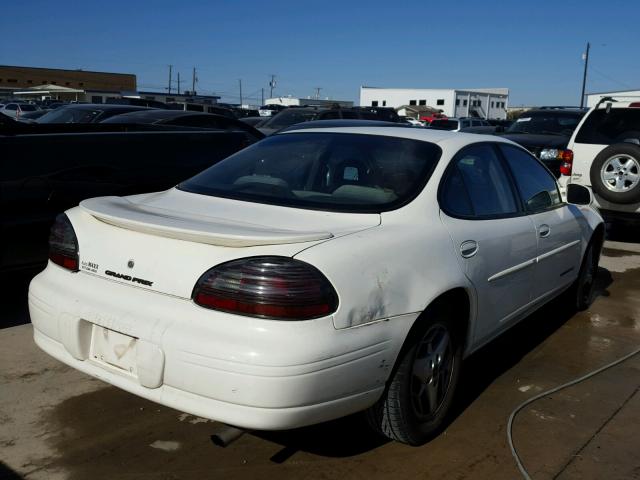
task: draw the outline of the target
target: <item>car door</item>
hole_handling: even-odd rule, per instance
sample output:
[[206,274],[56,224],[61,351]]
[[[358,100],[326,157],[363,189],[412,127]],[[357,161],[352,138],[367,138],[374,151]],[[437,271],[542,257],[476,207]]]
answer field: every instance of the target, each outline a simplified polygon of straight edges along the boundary
[[536,233],[532,222],[523,212],[507,170],[492,142],[485,142],[471,145],[461,150],[450,163],[440,187],[439,198],[441,218],[449,233],[457,256],[462,269],[475,288],[477,300],[477,317],[474,335],[479,342],[491,336],[520,316],[532,299],[533,275],[537,249]]
[[550,171],[539,161],[522,148],[502,143],[499,147],[513,175],[522,202],[536,229],[538,251],[535,272],[533,294],[537,300],[553,294],[569,284],[577,277],[580,265],[581,245],[581,230],[578,220],[580,216],[576,206],[563,203],[555,179]]

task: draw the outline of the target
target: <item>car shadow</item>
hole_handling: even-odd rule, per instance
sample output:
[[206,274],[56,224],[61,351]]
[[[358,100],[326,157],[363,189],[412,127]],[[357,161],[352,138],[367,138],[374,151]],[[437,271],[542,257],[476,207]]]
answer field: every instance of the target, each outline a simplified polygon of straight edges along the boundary
[[[451,410],[440,431],[444,430],[459,416],[499,377],[518,363],[521,359],[545,340],[576,314],[575,310],[569,307],[564,299],[560,297],[552,301],[467,358],[463,367],[461,380]],[[297,452],[302,451],[325,457],[348,457],[368,452],[390,441],[374,433],[368,428],[363,414],[356,414],[351,416],[322,424],[293,430],[274,432],[250,431],[252,435],[283,446],[270,460],[276,463],[283,463]],[[609,296],[608,288],[614,281],[609,271],[600,266],[595,287],[595,296]]]
[[3,308],[2,315],[0,315],[0,329],[26,324],[30,322],[28,310],[28,291],[29,285],[33,277],[39,273],[43,268],[41,267],[27,269],[13,272],[1,272],[0,279],[2,286],[0,290],[0,301]]
[[606,235],[606,239],[610,241],[614,241],[626,243],[640,243],[640,224],[635,224],[616,222],[607,222]]
[[275,463],[283,463],[296,453],[302,451],[325,457],[349,457],[365,453],[375,449],[391,441],[372,432],[368,426],[363,414],[355,414],[336,420],[303,428],[281,431],[252,431],[248,433],[260,438],[281,445],[281,449],[269,459]]
[[23,479],[23,477],[19,475],[5,464],[1,461],[0,462],[0,480],[19,480]]
[[[458,389],[451,411],[450,416],[445,423],[450,423],[475,401],[485,389],[489,387],[494,380],[513,367],[526,355],[543,342],[576,314],[576,310],[569,305],[561,295],[542,307],[466,359]],[[607,269],[599,267],[598,274],[594,288],[594,301],[598,296],[606,297],[610,295],[608,289],[613,282],[613,277]]]

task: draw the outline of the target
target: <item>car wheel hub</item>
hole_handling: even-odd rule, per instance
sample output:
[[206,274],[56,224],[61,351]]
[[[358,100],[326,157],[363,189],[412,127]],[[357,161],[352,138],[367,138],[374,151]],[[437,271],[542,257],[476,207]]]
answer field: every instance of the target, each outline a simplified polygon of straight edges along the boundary
[[419,418],[433,417],[442,405],[450,384],[454,360],[450,334],[445,327],[438,325],[433,325],[425,334],[417,347],[412,371],[411,386],[411,399],[414,411]]
[[601,179],[606,188],[614,192],[625,192],[631,190],[637,186],[640,181],[640,164],[635,158],[627,155],[616,155],[606,160],[601,170]]

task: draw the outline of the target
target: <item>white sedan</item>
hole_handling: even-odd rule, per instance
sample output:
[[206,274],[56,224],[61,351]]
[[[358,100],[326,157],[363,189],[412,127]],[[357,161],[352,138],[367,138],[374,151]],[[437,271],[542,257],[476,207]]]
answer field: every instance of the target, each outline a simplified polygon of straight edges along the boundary
[[590,190],[573,185],[564,204],[553,175],[522,147],[498,137],[386,126],[315,127],[311,122],[260,141],[168,191],[134,196],[89,199],[59,217],[51,231],[49,265],[30,284],[29,304],[36,342],[47,353],[75,368],[142,397],[199,416],[250,429],[287,429],[321,422],[365,410],[373,428],[393,439],[416,446],[437,432],[452,401],[463,359],[560,293],[578,308],[588,307],[604,234],[602,219],[590,206]]

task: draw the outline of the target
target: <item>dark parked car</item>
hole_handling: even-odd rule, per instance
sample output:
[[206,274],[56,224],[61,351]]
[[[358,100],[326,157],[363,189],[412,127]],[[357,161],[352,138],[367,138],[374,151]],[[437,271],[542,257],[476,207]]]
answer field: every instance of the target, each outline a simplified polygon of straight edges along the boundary
[[[93,124],[89,125],[23,124],[8,119],[0,122],[0,163],[0,233],[3,239],[0,255],[0,272],[42,266],[46,262],[48,233],[56,215],[78,204],[81,200],[95,196],[125,195],[165,190],[209,167],[253,142],[245,131],[201,130],[184,131],[184,127],[140,126],[158,131],[122,131],[133,127],[122,125]],[[161,128],[182,128],[182,131],[166,130]]]
[[143,106],[102,104],[68,104],[60,107],[44,115],[37,120],[38,123],[98,123],[112,116],[135,111],[144,110],[148,108]]
[[269,118],[257,128],[267,136],[282,129],[298,123],[316,120],[368,120],[392,122],[396,123],[400,122],[400,118],[393,108],[373,107],[333,108],[332,109],[313,107],[291,107]]
[[19,120],[19,121],[26,122],[34,122],[41,117],[48,113],[52,111],[51,109],[42,109],[40,110],[33,111],[29,112],[26,112],[20,115]]
[[254,141],[264,138],[263,134],[253,127],[237,119],[219,115],[189,111],[153,109],[122,114],[112,117],[100,123],[115,124],[143,124],[175,126],[206,129],[229,130],[244,131]]
[[543,162],[553,173],[556,177],[560,177],[560,166],[568,154],[567,147],[571,135],[586,112],[586,110],[570,107],[564,107],[556,108],[547,107],[539,109],[526,111],[508,128],[500,135],[525,147]]
[[326,111],[326,109],[319,109],[316,107],[299,107],[294,108],[288,108],[270,117],[265,117],[265,121],[257,128],[266,135],[269,135],[283,128],[289,127],[294,124],[314,120],[316,120],[320,112]]
[[141,106],[161,109],[168,108],[166,104],[162,102],[154,100],[139,98],[123,97],[125,98],[109,98],[106,100],[106,104],[124,105],[128,105]]
[[265,121],[270,117],[250,116],[252,117],[243,117],[238,120],[242,121],[242,122],[252,126],[255,128],[257,128]]
[[167,104],[167,108],[174,110],[178,110],[194,112],[210,113],[228,117],[231,118],[237,118],[237,117],[233,109],[227,107],[215,105],[202,104],[198,103],[179,103],[171,102]]

